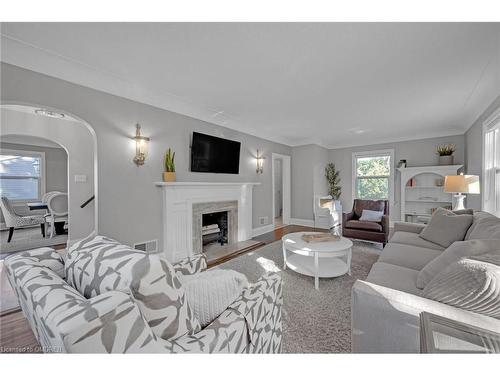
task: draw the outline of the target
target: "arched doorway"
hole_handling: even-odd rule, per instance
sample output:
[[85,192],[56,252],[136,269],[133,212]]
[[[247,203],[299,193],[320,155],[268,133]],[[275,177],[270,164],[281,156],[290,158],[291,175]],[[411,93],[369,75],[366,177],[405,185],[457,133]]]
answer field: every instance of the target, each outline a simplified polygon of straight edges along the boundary
[[[97,178],[97,143],[95,133],[90,125],[84,121],[68,113],[52,108],[41,106],[22,104],[4,104],[0,105],[1,121],[0,137],[30,137],[47,140],[61,146],[67,152],[67,183],[69,223],[68,244],[94,234],[98,232],[98,201]],[[91,197],[96,197],[89,203],[82,207]]]

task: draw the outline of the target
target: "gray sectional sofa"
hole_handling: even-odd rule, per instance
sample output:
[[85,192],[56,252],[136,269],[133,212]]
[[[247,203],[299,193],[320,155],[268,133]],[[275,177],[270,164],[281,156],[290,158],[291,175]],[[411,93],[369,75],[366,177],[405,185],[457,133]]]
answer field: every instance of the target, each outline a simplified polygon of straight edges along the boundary
[[[425,265],[443,253],[444,247],[423,239],[418,235],[426,226],[421,224],[395,223],[393,236],[370,271],[366,281],[357,280],[352,289],[352,351],[356,353],[396,353],[401,352],[406,353],[419,352],[419,314],[425,311],[495,331],[500,332],[500,320],[492,317],[468,311],[429,299],[422,297],[423,291],[417,287],[417,277]],[[497,239],[500,248],[500,219],[484,212],[476,212],[473,216],[473,222],[466,234],[464,241],[479,239]]]

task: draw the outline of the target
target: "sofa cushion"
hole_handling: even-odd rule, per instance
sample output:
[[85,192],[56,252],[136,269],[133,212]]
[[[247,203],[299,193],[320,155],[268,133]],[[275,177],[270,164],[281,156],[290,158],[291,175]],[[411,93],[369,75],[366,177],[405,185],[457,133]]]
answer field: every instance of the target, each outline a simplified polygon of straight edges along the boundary
[[444,250],[445,248],[439,245],[421,238],[417,233],[398,231],[391,237],[390,242],[391,242],[421,247],[437,250]]
[[450,246],[453,242],[464,240],[466,234],[473,221],[473,215],[458,215],[448,210],[439,207],[433,214],[427,227],[418,235],[424,239],[445,247]]
[[397,243],[388,243],[379,258],[379,261],[412,269],[418,271],[419,271],[432,260],[442,254],[442,251],[427,248],[401,244]]
[[385,212],[385,209],[386,201],[382,200],[367,200],[357,199],[354,201],[354,205],[353,210],[356,216],[356,218],[360,218],[364,209],[375,211],[380,211]]
[[424,297],[466,310],[500,319],[500,250],[494,252],[462,259],[451,264],[441,272],[427,285],[423,291]]
[[386,263],[379,261],[373,265],[366,281],[379,285],[420,296],[421,292],[415,285],[418,271],[412,269]]
[[135,250],[114,240],[102,236],[98,236],[92,239],[86,239],[78,242],[69,249],[66,264],[66,270],[67,282],[87,298],[93,297],[109,291],[120,291],[131,294],[154,333],[164,339],[174,339],[198,331],[200,326],[185,298],[185,294],[172,266],[158,255],[149,255],[141,251]]
[[469,240],[478,239],[500,239],[500,218],[485,212],[480,212],[474,215],[474,220],[466,235],[465,239]]
[[424,266],[417,278],[417,287],[423,289],[434,277],[448,266],[464,257],[478,255],[490,252],[496,250],[500,250],[500,241],[496,240],[470,240],[468,241],[456,241],[446,249],[437,257]]
[[207,326],[229,307],[233,302],[241,296],[243,291],[248,285],[248,281],[245,275],[233,270],[215,269],[191,275],[183,275],[180,279],[185,290],[187,299],[197,319],[199,320],[202,327]]
[[385,212],[381,211],[374,211],[366,209],[363,209],[362,214],[362,216],[358,219],[361,221],[380,222]]
[[345,225],[346,228],[353,229],[369,230],[370,231],[382,232],[383,230],[381,224],[374,222],[367,221],[349,220]]

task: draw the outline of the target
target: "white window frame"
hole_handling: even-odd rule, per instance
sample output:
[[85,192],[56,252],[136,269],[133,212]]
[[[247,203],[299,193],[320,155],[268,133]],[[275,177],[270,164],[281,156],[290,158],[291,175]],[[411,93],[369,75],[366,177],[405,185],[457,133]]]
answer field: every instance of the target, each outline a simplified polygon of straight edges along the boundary
[[45,152],[41,151],[33,151],[21,150],[5,149],[1,148],[0,153],[2,155],[10,155],[30,157],[41,157],[40,176],[38,180],[39,184],[39,196],[35,199],[26,199],[12,200],[13,203],[18,204],[40,201],[45,193],[46,191],[46,167]]
[[[487,156],[486,139],[488,133],[493,130],[500,132],[500,108],[499,108],[483,122],[482,143],[482,182],[481,191],[482,195],[481,204],[482,204],[481,209],[496,215],[500,217],[500,201],[499,197],[500,193],[496,191],[490,192],[489,189],[490,185],[499,186],[494,182],[488,181],[488,177],[486,171]],[[500,165],[496,166],[497,170],[494,178],[500,179]],[[495,145],[497,149],[492,151],[496,153],[500,152],[500,140],[498,145]],[[497,198],[493,198],[493,202],[489,201],[491,193]]]
[[[369,157],[390,156],[390,164],[389,187],[389,202],[391,207],[394,202],[394,177],[395,173],[394,168],[394,149],[383,149],[379,150],[356,152],[352,152],[352,198],[357,199],[356,191],[357,192],[356,186],[357,182],[357,159],[362,157],[364,158]],[[376,176],[370,176],[373,177],[378,177]]]

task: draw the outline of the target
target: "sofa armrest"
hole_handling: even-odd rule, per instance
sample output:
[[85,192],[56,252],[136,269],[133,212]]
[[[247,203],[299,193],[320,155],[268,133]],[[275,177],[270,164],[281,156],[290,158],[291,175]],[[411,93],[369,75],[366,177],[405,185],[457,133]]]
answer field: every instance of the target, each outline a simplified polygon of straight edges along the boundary
[[206,256],[203,254],[198,254],[185,258],[173,264],[174,269],[177,274],[186,275],[190,275],[198,273],[207,270],[207,265]]
[[168,352],[163,346],[164,341],[156,337],[147,323],[136,304],[130,296],[122,292],[110,291],[75,305],[61,313],[50,316],[46,319],[47,326],[52,332],[56,332],[61,337],[66,352],[73,353],[155,353]]
[[15,273],[20,269],[26,266],[33,267],[44,267],[48,268],[57,274],[61,278],[65,278],[64,265],[64,261],[61,255],[52,248],[46,247],[30,250],[29,250],[14,254],[9,256],[5,259],[4,264],[8,271],[6,271]]
[[398,222],[394,222],[394,232],[402,231],[405,232],[409,232],[418,234],[422,232],[422,231],[426,226],[427,225],[418,223]]
[[388,234],[389,232],[390,220],[389,215],[383,215],[381,220],[381,224],[383,232],[383,233]]
[[363,281],[357,280],[352,289],[351,309],[352,337],[352,352],[357,353],[375,352],[380,353],[418,353],[420,348],[420,313],[424,311],[500,333],[500,320],[494,318],[460,309],[415,295]]

